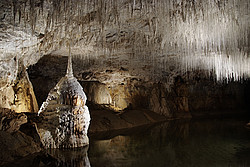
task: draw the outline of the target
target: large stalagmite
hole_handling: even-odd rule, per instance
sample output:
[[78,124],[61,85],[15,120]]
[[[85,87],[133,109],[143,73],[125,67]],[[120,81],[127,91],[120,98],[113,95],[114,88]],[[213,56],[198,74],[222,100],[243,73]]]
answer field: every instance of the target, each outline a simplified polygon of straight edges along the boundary
[[43,144],[46,148],[66,148],[81,147],[89,144],[89,140],[87,134],[88,129],[90,121],[90,116],[88,108],[85,104],[86,104],[86,96],[83,91],[81,86],[75,77],[73,76],[71,55],[70,57],[69,55],[67,72],[66,76],[62,78],[57,84],[50,92],[46,100],[42,105],[38,113],[42,120],[38,125],[38,130],[41,140]]

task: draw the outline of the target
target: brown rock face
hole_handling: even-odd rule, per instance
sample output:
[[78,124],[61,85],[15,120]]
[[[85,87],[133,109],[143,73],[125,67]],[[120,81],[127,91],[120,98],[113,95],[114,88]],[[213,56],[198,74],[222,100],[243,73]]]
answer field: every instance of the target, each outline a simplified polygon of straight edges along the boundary
[[19,131],[17,131],[13,133],[9,133],[5,131],[0,131],[0,149],[2,150],[0,153],[0,165],[7,162],[12,161],[18,158],[27,156],[27,155],[35,153],[41,151],[39,144],[38,144],[29,136]]
[[37,113],[38,111],[38,106],[31,82],[30,81],[27,73],[25,69],[21,68],[19,71],[16,78],[8,85],[7,85],[2,89],[0,89],[0,107],[3,108],[7,108],[13,110],[18,113],[23,112],[32,112]]
[[178,81],[176,81],[169,91],[165,83],[158,83],[153,85],[151,93],[150,102],[150,107],[153,111],[157,113],[165,116],[169,118],[192,117],[191,116],[188,101],[188,87],[185,83],[181,83]]
[[33,87],[30,81],[29,80],[26,70],[24,70],[19,74],[19,78],[13,88],[15,95],[14,103],[15,109],[14,107],[15,112],[33,112],[37,113],[38,111],[38,106],[37,102],[33,89]]
[[21,125],[27,123],[27,117],[24,113],[18,114],[13,111],[11,111],[7,109],[1,109],[0,116],[1,120],[0,125],[0,129],[1,131],[5,131],[11,133],[18,131]]
[[[80,69],[82,68],[81,63],[79,64],[78,59],[73,59],[75,76],[83,88],[88,98],[88,106],[92,109],[110,109],[117,112],[129,109],[136,110],[145,109],[150,110],[170,118],[190,117],[190,114],[197,114],[205,116],[210,113],[209,111],[217,112],[219,110],[223,110],[224,114],[232,112],[236,113],[240,110],[245,109],[249,103],[249,90],[249,82],[245,82],[241,83],[237,82],[221,83],[216,83],[213,79],[208,77],[207,73],[202,70],[190,73],[164,79],[159,82],[144,79],[139,76],[134,76],[126,75],[126,69],[122,69],[118,70],[114,69],[100,72],[92,67],[83,71]],[[39,101],[46,99],[46,95],[53,87],[52,85],[59,81],[64,74],[67,58],[60,56],[44,56],[38,63],[28,70],[35,92],[39,99]],[[174,80],[170,82],[166,79],[170,79]],[[117,76],[114,78],[111,76]]]
[[16,113],[7,109],[1,109],[0,116],[0,148],[1,152],[0,153],[0,165],[11,161],[18,158],[26,156],[33,153],[41,151],[40,144],[39,142],[34,139],[32,135],[37,135],[36,129],[34,128],[33,127],[34,133],[35,134],[30,134],[28,135],[25,133],[21,131],[21,126],[26,125],[28,125],[27,122],[28,119],[26,115],[22,113]]

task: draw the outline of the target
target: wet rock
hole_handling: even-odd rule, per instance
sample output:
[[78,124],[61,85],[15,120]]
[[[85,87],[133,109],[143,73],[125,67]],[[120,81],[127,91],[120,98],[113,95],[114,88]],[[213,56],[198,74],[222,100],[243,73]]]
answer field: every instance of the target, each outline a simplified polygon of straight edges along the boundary
[[173,115],[168,107],[167,103],[166,102],[166,97],[164,97],[165,95],[165,93],[162,93],[162,89],[160,87],[156,87],[152,89],[150,100],[150,106],[153,111],[162,115],[164,115],[168,117],[172,117]]
[[13,111],[6,109],[1,109],[0,116],[0,121],[1,119],[0,125],[0,129],[1,131],[5,131],[11,133],[18,131],[21,125],[27,123],[27,116],[25,114],[21,113],[20,114],[16,113]]
[[38,133],[37,127],[37,123],[41,122],[41,120],[38,116],[37,113],[25,113],[25,114],[27,117],[27,123],[21,125],[19,130],[23,133],[33,138],[34,142],[35,142],[39,145],[42,146],[42,144],[40,140],[40,137]]
[[88,139],[87,132],[90,121],[90,117],[88,109],[89,108],[85,105],[86,101],[86,96],[82,89],[80,85],[74,77],[63,77],[55,87],[50,92],[47,99],[43,104],[39,112],[39,116],[42,120],[38,125],[38,131],[42,142],[45,148],[64,148],[81,147],[89,144],[89,140]]
[[[2,150],[0,153],[0,165],[25,156],[32,154],[41,150],[40,145],[39,139],[35,140],[29,133],[23,133],[21,130],[23,125],[27,125],[27,120],[28,120],[27,116],[23,113],[16,113],[7,109],[1,109],[0,116],[0,150]],[[36,128],[34,128],[34,135],[37,134]]]
[[246,95],[247,90],[249,87],[249,83],[245,82],[246,83],[229,82],[226,84],[215,83],[202,78],[198,81],[189,81],[188,88],[188,102],[190,111],[193,116],[208,116],[212,114],[215,115],[226,115],[232,113],[239,114],[243,114],[243,112],[249,111],[248,106],[249,102],[247,101],[248,97]]
[[[138,76],[133,76],[127,75],[126,71],[118,70],[112,68],[112,72],[106,72],[110,68],[104,68],[102,72],[100,72],[92,66],[84,72],[92,72],[95,78],[91,77],[87,80],[82,78],[81,63],[76,63],[79,61],[75,61],[75,70],[81,75],[76,75],[78,80],[84,89],[84,91],[88,97],[88,106],[92,109],[106,109],[118,112],[122,112],[129,109],[133,110],[138,109],[147,109],[166,116],[169,118],[178,118],[190,116],[190,112],[193,115],[207,115],[207,111],[216,110],[225,110],[225,114],[234,110],[240,110],[244,107],[250,104],[246,99],[249,99],[249,83],[217,83],[206,76],[206,72],[202,71],[190,72],[186,74],[171,77],[159,82],[156,82],[151,79],[146,80]],[[66,63],[66,59],[63,59],[57,56],[46,56],[28,72],[32,75],[32,82],[34,85],[37,96],[45,99],[44,95],[51,89],[53,84],[59,81],[58,76],[62,76],[63,67]],[[34,76],[33,73],[40,74],[40,76]],[[166,76],[172,75],[169,72]],[[201,79],[196,80],[195,76]],[[48,74],[52,75],[48,79]],[[39,83],[44,83],[44,87]],[[59,62],[63,62],[62,66]],[[119,68],[126,66],[118,66]],[[42,71],[45,67],[46,71]],[[54,70],[48,70],[52,68]],[[172,82],[172,77],[174,77]]]
[[86,104],[87,97],[83,91],[83,89],[77,80],[73,75],[72,62],[71,53],[68,59],[68,65],[66,74],[57,84],[50,92],[46,100],[42,105],[38,113],[42,120],[37,124],[39,134],[41,141],[45,148],[70,148],[81,147],[85,146],[89,144],[89,140],[87,134],[88,129],[90,122],[90,116],[88,108],[85,104]]
[[[101,83],[97,81],[82,81],[80,82],[84,89],[88,97],[88,101],[94,109],[106,109],[111,110],[117,112],[121,112],[126,109],[132,108],[133,109],[143,108],[147,108],[148,102],[148,91],[146,87],[139,85],[135,85],[135,83],[128,82],[110,87],[106,84]],[[137,81],[136,84],[138,83]]]
[[188,102],[187,86],[184,84],[180,84],[176,83],[172,88],[171,90],[168,90],[165,84],[163,83],[158,83],[153,86],[153,88],[151,92],[150,103],[150,107],[153,111],[157,113],[165,116],[168,118],[172,118],[191,117],[189,109]]
[[14,133],[9,133],[5,131],[0,131],[0,149],[2,150],[0,153],[0,165],[7,162],[11,161],[18,158],[26,156],[33,153],[38,152],[41,150],[40,146],[29,136],[19,131],[13,132]]
[[95,110],[91,112],[91,117],[92,119],[89,131],[90,132],[90,136],[95,136],[95,133],[104,132],[104,133],[108,131],[110,132],[114,130],[119,130],[131,128],[154,123],[166,120],[166,117],[163,116],[151,111],[147,110],[129,110],[118,114],[114,112],[106,110]]

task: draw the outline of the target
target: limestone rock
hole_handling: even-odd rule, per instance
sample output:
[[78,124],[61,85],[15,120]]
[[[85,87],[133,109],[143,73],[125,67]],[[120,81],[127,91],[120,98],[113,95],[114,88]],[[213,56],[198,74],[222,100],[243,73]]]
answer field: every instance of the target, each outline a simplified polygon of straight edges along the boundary
[[180,83],[176,82],[175,83],[170,91],[167,90],[166,84],[162,83],[155,84],[151,92],[150,103],[150,107],[153,111],[157,113],[165,116],[168,118],[191,117],[190,113],[188,101],[188,97],[187,92],[188,88],[184,83],[178,84]]
[[[84,90],[88,98],[88,107],[92,109],[112,109],[110,110],[118,109],[118,112],[125,110],[147,109],[168,117],[169,118],[175,118],[190,117],[190,112],[193,116],[194,112],[206,115],[205,109],[210,111],[219,108],[225,110],[225,114],[233,110],[237,111],[250,104],[249,102],[247,103],[244,97],[250,95],[249,82],[242,83],[229,83],[227,84],[215,83],[208,79],[205,71],[197,71],[194,73],[183,74],[173,79],[173,84],[169,84],[168,77],[160,82],[147,81],[137,77],[132,78],[122,73],[124,78],[115,84],[105,83],[101,82],[109,75],[115,75],[116,71],[114,70],[107,70],[101,73],[90,67],[86,73],[81,72],[82,63],[77,64],[78,60],[75,58],[74,65],[74,73]],[[67,61],[66,57],[62,56],[44,56],[40,61],[29,70],[29,74],[37,97],[45,101],[48,93],[60,79],[63,75]],[[188,78],[195,78],[199,76],[199,82]],[[86,80],[87,75],[92,76]]]
[[37,113],[38,111],[38,106],[37,102],[33,89],[33,87],[30,81],[27,73],[26,70],[22,70],[18,76],[18,79],[16,83],[13,87],[13,88],[15,95],[14,104],[13,109],[17,112],[32,112]]
[[1,131],[5,131],[11,133],[18,131],[21,125],[27,123],[27,117],[24,113],[18,114],[13,111],[6,109],[1,109],[0,116],[0,129]]
[[34,139],[32,135],[37,135],[37,132],[35,128],[36,127],[27,129],[29,130],[34,130],[34,134],[26,133],[22,132],[21,129],[25,129],[23,127],[24,125],[28,126],[27,121],[28,121],[27,116],[23,113],[17,113],[8,109],[1,109],[0,116],[0,151],[1,149],[0,156],[0,165],[28,155],[37,152],[41,151],[40,145],[39,141]]
[[[4,78],[0,78],[0,106],[1,108],[5,108],[13,110],[18,113],[23,112],[32,112],[37,113],[38,111],[38,106],[31,82],[30,81],[27,73],[25,68],[21,64],[19,70],[16,76],[12,77],[10,72],[10,77]],[[2,65],[1,62],[0,65]]]
[[13,132],[14,133],[9,133],[5,131],[0,131],[0,150],[1,148],[0,157],[0,165],[2,165],[4,163],[9,162],[18,158],[24,157],[30,154],[41,151],[41,149],[39,145],[29,136],[19,131]]
[[90,81],[86,82],[81,82],[81,84],[83,87],[85,91],[88,96],[88,101],[92,101],[90,102],[101,105],[110,105],[112,102],[112,98],[108,89],[105,84],[103,84],[99,82],[93,82]]
[[81,147],[89,144],[89,140],[87,135],[87,131],[89,126],[90,121],[90,117],[88,108],[85,104],[87,98],[76,78],[67,76],[62,78],[56,86],[50,92],[47,99],[43,104],[39,112],[39,116],[42,117],[41,123],[38,123],[38,130],[41,140],[41,141],[46,148],[64,148]]
[[250,122],[246,124],[246,128],[250,129]]

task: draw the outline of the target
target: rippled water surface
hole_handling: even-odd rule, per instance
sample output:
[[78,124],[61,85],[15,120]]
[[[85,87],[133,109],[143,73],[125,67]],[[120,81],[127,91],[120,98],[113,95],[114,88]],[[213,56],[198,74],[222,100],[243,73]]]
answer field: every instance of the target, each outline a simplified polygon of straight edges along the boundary
[[191,166],[208,166],[214,167],[233,166],[250,167],[250,130],[245,127],[246,121],[231,119],[217,120],[204,120],[174,121],[162,123],[152,127],[143,127],[132,132],[122,132],[125,134],[112,137],[112,133],[110,140],[107,135],[106,140],[92,140],[90,145],[88,154],[91,166],[132,166],[136,167],[153,166],[182,166],[186,167]]

